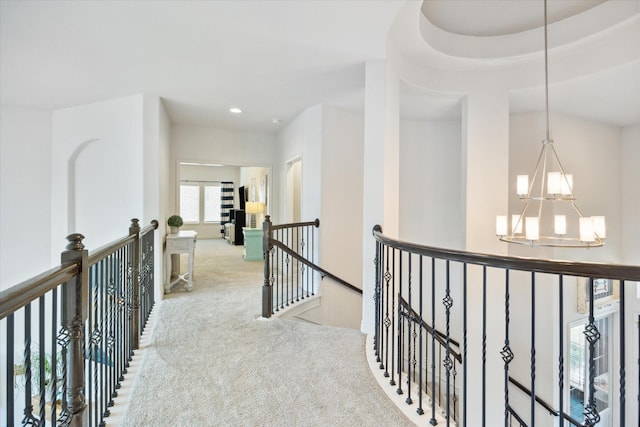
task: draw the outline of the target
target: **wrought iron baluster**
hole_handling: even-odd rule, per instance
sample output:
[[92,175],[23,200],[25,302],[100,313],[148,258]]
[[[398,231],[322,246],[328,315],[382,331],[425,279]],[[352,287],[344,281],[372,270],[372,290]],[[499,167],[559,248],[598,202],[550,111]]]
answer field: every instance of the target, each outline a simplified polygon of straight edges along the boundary
[[[391,275],[392,279],[391,286],[392,284],[391,319],[391,331],[397,331],[395,322],[396,318],[396,303],[398,297],[396,293],[396,273],[395,269],[396,263],[396,249],[392,247]],[[396,384],[395,380],[396,360],[396,344],[392,338],[391,355],[391,376],[390,385],[395,386]],[[399,324],[398,327],[399,330]]]
[[[442,369],[443,365],[442,354],[442,347],[440,344],[438,347],[438,395],[437,393],[438,399],[438,404],[441,408],[442,410]],[[444,416],[444,412],[443,410],[443,414]]]
[[[305,258],[309,260],[309,232],[313,233],[313,229],[311,227],[307,227],[306,229],[307,237],[305,241],[306,243],[306,248],[307,252]],[[313,271],[309,271],[309,274],[307,274],[307,280],[305,284],[307,288],[307,298],[309,298],[309,275],[313,274]],[[314,247],[310,248],[313,249],[313,248]]]
[[51,399],[52,404],[51,407],[51,423],[54,427],[56,424],[57,413],[58,389],[58,378],[59,372],[58,365],[57,333],[59,304],[58,297],[58,288],[56,287],[51,292],[51,322],[50,326],[51,338],[51,365],[54,373],[52,376]]
[[463,278],[463,363],[462,397],[463,401],[462,412],[462,425],[466,427],[467,423],[467,381],[468,377],[467,366],[468,337],[467,338],[468,326],[468,315],[467,296],[468,272],[467,263],[464,263]]
[[419,284],[418,282],[419,290],[419,324],[415,327],[419,327],[419,340],[418,338],[419,353],[418,360],[420,361],[418,365],[418,407],[416,411],[419,415],[423,415],[424,411],[422,407],[423,383],[423,368],[422,364],[423,358],[423,331],[424,327],[422,326],[423,316],[423,256],[419,254]]
[[[403,271],[402,267],[403,265],[403,251],[399,249],[398,277],[399,275],[398,284],[398,289],[397,296],[398,315],[397,346],[398,344],[397,353],[397,362],[398,386],[396,393],[400,395],[403,394],[402,385],[402,375],[404,342],[403,335],[404,320],[401,316],[401,306],[400,302],[402,297]],[[394,267],[395,269],[395,262]]]
[[432,316],[431,344],[432,349],[431,354],[431,368],[432,372],[431,393],[431,415],[430,424],[435,426],[437,424],[436,415],[436,377],[435,352],[436,354],[435,335],[436,325],[435,320],[436,312],[435,308],[436,292],[436,267],[435,258],[431,257],[431,312]]
[[134,316],[137,293],[135,290],[137,287],[137,278],[136,253],[137,244],[131,243],[128,247],[129,276],[127,286],[127,332],[128,336],[127,343],[128,347],[127,352],[127,359],[126,368],[130,367],[130,363],[134,353],[136,339],[135,336]]
[[[620,426],[626,426],[626,364],[625,325],[626,311],[625,288],[625,281],[621,279],[619,293],[620,301],[619,330],[620,362],[619,372],[620,408],[619,412],[620,416]],[[637,404],[640,408],[640,399]],[[640,418],[638,418],[638,423],[640,423]],[[640,371],[640,363],[638,366]],[[640,382],[638,382],[639,388],[640,386]]]
[[[14,427],[14,395],[15,381],[14,365],[15,363],[13,351],[7,351],[7,361],[5,374],[7,379],[6,384],[6,402],[7,406],[6,419],[6,425],[9,427]],[[15,328],[14,313],[10,313],[6,318],[6,349],[13,349],[15,344]]]
[[[290,261],[288,253],[287,252],[285,260],[286,270],[287,285],[286,292],[286,306],[289,306],[289,290],[291,279],[291,273],[289,273],[289,265]],[[286,246],[290,247],[289,230],[287,227],[286,232]]]
[[447,426],[450,425],[451,404],[450,399],[450,390],[451,372],[453,365],[451,358],[450,347],[451,342],[450,331],[450,320],[451,308],[453,305],[453,300],[450,291],[450,261],[446,259],[446,295],[443,300],[443,304],[445,308],[446,334],[445,368],[446,370],[446,414]]
[[[107,329],[107,336],[106,345],[107,353],[110,363],[110,369],[107,371],[105,392],[106,396],[109,400],[109,406],[113,406],[115,397],[117,396],[116,384],[117,372],[117,365],[118,355],[117,351],[118,327],[118,292],[117,294],[118,284],[115,279],[107,281],[106,286],[106,297]],[[124,263],[124,255],[126,251],[125,247],[119,250],[119,258],[116,265],[122,266]],[[122,277],[119,273],[118,277]]]
[[[62,388],[61,392],[62,396],[62,403],[61,412],[58,420],[61,425],[65,426],[69,424],[71,420],[71,414],[68,402],[69,401],[68,396],[69,391],[68,386],[68,355],[70,340],[70,332],[63,323],[57,335],[57,342],[61,349],[61,354],[62,358],[61,365],[62,372],[61,377]],[[67,304],[67,298],[65,298],[65,291],[63,288],[62,297],[62,313],[65,312]]]
[[[313,229],[312,228],[311,236],[312,240],[311,245],[311,262],[315,264],[315,238],[316,234],[317,226]],[[315,295],[315,279],[316,275],[314,274],[313,273],[311,280],[312,284],[311,282],[312,295]]]
[[[296,277],[295,275],[296,283],[296,301],[299,302],[300,298],[299,299],[300,281],[300,275],[299,277],[301,263],[297,260],[295,260],[296,270]],[[299,239],[300,237],[300,228],[296,226],[295,231],[296,249],[296,253],[300,253]]]
[[86,383],[86,395],[90,397],[87,408],[88,414],[88,418],[94,425],[98,424],[94,414],[95,410],[93,403],[95,401],[94,390],[94,386],[97,382],[97,373],[92,365],[94,358],[94,352],[95,330],[97,330],[97,314],[98,306],[96,300],[97,296],[96,287],[97,285],[96,270],[100,263],[90,266],[89,273],[89,294],[91,303],[89,307],[87,321],[85,325],[85,336],[89,338],[86,342],[84,351],[87,361],[85,365],[87,382]]
[[558,331],[559,335],[558,340],[559,351],[558,366],[558,385],[559,407],[559,426],[563,426],[565,418],[564,415],[564,326],[564,290],[563,275],[559,275],[558,278],[559,283],[558,306],[559,313],[558,320]]
[[453,382],[452,387],[453,385],[453,393],[452,397],[453,405],[453,416],[454,422],[458,423],[457,415],[456,417],[457,411],[457,404],[458,398],[456,390],[456,383],[457,371],[456,367],[457,361],[454,357],[453,360],[453,367],[452,372]]
[[[46,417],[45,408],[46,410],[46,392],[47,380],[45,370],[46,359],[45,346],[45,298],[44,295],[39,298],[39,308],[38,329],[39,335],[38,339],[39,347],[39,361],[38,365],[39,369],[39,382],[40,386],[39,395],[39,416],[40,422],[44,424]],[[55,371],[53,371],[52,376],[55,376]]]
[[530,366],[531,382],[530,411],[531,413],[530,424],[535,427],[535,406],[536,402],[535,397],[536,361],[535,329],[536,316],[535,315],[535,306],[536,308],[535,299],[536,291],[535,272],[531,272],[531,277],[531,368]]
[[[412,363],[415,369],[415,357],[412,353],[412,347],[411,343],[412,333],[412,324],[414,320],[412,314],[412,303],[411,299],[412,295],[412,258],[411,253],[407,254],[408,262],[408,270],[407,297],[408,301],[407,320],[407,390],[407,397],[405,401],[408,405],[413,403],[411,397],[411,393],[412,371]],[[402,273],[402,257],[401,259],[401,275]],[[415,347],[415,337],[413,343]]]
[[500,353],[504,363],[504,405],[505,427],[509,427],[508,418],[510,405],[509,404],[509,364],[513,361],[514,355],[510,347],[510,279],[509,270],[505,270],[505,295],[504,299],[505,315],[505,332],[504,345]]
[[392,277],[389,268],[389,247],[385,246],[386,255],[385,258],[386,264],[385,266],[386,270],[385,274],[386,302],[385,320],[384,320],[386,332],[385,335],[385,361],[384,366],[385,370],[384,377],[390,377],[388,366],[389,368],[389,354],[390,350],[389,341],[389,336],[390,332],[389,329],[391,325],[391,319],[389,313],[389,300],[390,282]]
[[585,328],[584,333],[589,345],[588,384],[589,397],[588,404],[584,407],[585,426],[591,427],[600,422],[600,415],[596,406],[595,389],[595,348],[596,342],[600,339],[601,335],[595,323],[594,310],[594,282],[593,278],[589,278],[589,283],[588,287],[589,295],[589,322]]
[[24,348],[25,386],[25,398],[24,417],[22,423],[24,425],[38,425],[38,419],[34,416],[31,398],[32,394],[32,373],[31,350],[31,302],[24,307]]
[[482,276],[482,305],[483,303],[482,312],[482,427],[486,426],[486,355],[487,347],[487,267],[483,265]]
[[375,278],[374,301],[375,312],[374,321],[374,327],[373,348],[377,363],[380,363],[379,347],[380,333],[380,263],[380,243],[376,241],[375,246],[376,253],[374,261],[375,269]]
[[[301,281],[300,283],[301,293],[300,299],[305,300],[305,273],[306,267],[304,263],[300,263]],[[301,233],[302,237],[300,244],[300,250],[301,254],[305,259],[309,259],[305,255],[305,246],[306,246],[304,233],[308,230],[308,227],[302,227]]]

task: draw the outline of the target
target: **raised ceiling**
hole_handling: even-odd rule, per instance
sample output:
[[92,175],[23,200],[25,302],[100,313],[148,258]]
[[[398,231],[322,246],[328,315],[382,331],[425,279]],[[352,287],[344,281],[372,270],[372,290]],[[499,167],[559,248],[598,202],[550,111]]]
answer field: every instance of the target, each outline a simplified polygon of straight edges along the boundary
[[[148,0],[112,1],[2,1],[0,5],[0,103],[50,110],[143,93],[161,96],[173,124],[179,125],[210,126],[247,131],[274,132],[310,105],[322,103],[358,110],[363,108],[364,62],[386,58],[390,30],[394,21],[407,4],[415,4],[435,24],[452,33],[486,35],[523,31],[539,24],[542,0],[472,0],[409,2],[393,0],[289,1],[158,1]],[[638,79],[633,77],[639,65],[630,63],[629,68],[612,70],[610,76],[605,70],[586,78],[573,81],[565,88],[553,88],[566,93],[591,94],[588,99],[608,99],[597,108],[607,111],[604,115],[579,96],[563,105],[558,95],[555,105],[568,114],[591,117],[620,126],[640,123]],[[462,95],[409,90],[406,86],[402,92],[404,116],[439,119],[460,117],[454,107]],[[582,15],[598,8],[601,1],[583,0],[573,1],[549,0],[552,20],[561,21],[571,14]],[[511,94],[515,111],[541,110],[537,97],[524,90]],[[233,106],[242,107],[243,115],[230,115],[228,109]],[[638,0],[608,0],[614,2],[638,6]],[[278,125],[271,122],[274,118],[282,120]]]
[[[544,5],[542,0],[537,1],[473,0],[424,0],[421,11],[432,24],[445,31],[461,35],[480,37],[509,35],[527,31],[543,26],[544,12]],[[551,24],[582,13],[605,2],[607,0],[549,0],[548,5],[548,23]]]

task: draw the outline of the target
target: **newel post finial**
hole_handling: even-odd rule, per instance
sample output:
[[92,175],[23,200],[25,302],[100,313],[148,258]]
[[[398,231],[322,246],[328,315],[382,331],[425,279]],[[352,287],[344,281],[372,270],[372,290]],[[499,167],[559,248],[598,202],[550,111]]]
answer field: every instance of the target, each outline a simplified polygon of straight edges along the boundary
[[66,238],[69,243],[67,244],[65,249],[68,251],[81,251],[85,249],[83,242],[82,242],[85,236],[79,233],[74,233],[67,236]]

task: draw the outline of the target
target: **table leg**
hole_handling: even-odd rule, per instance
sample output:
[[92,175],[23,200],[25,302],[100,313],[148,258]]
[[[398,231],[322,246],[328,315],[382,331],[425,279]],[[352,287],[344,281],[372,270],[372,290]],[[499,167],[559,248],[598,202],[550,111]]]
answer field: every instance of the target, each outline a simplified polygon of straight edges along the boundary
[[172,270],[171,259],[171,255],[168,253],[166,253],[165,258],[165,271],[164,292],[165,294],[169,294],[171,291],[171,274]]
[[191,292],[193,285],[192,281],[193,273],[194,255],[194,251],[191,251],[189,255],[188,266],[188,284],[187,291]]

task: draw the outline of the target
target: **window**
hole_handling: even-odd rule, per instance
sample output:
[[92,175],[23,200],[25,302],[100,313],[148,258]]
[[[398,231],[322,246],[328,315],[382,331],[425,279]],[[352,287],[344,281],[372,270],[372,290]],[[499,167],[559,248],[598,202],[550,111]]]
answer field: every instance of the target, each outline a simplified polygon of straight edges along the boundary
[[219,185],[214,185],[208,184],[204,186],[204,222],[219,222],[221,215],[221,202],[220,195],[221,193]]
[[220,186],[218,183],[204,182],[182,182],[180,186],[180,213],[185,223],[199,224],[202,223],[216,223],[220,222],[221,211],[220,210]]
[[[570,385],[569,394],[570,416],[583,423],[585,406],[589,401],[589,389],[588,385],[589,367],[589,353],[588,344],[584,334],[586,323],[580,323],[571,327],[570,331],[569,364],[569,377]],[[610,354],[611,348],[609,340],[613,315],[609,315],[594,320],[595,325],[602,336],[595,343],[593,358],[595,367],[594,382],[595,386],[594,395],[597,411],[604,417],[603,413],[609,406],[610,385],[609,374],[612,370]]]
[[180,185],[180,215],[185,223],[200,223],[200,189],[198,184],[183,184]]

